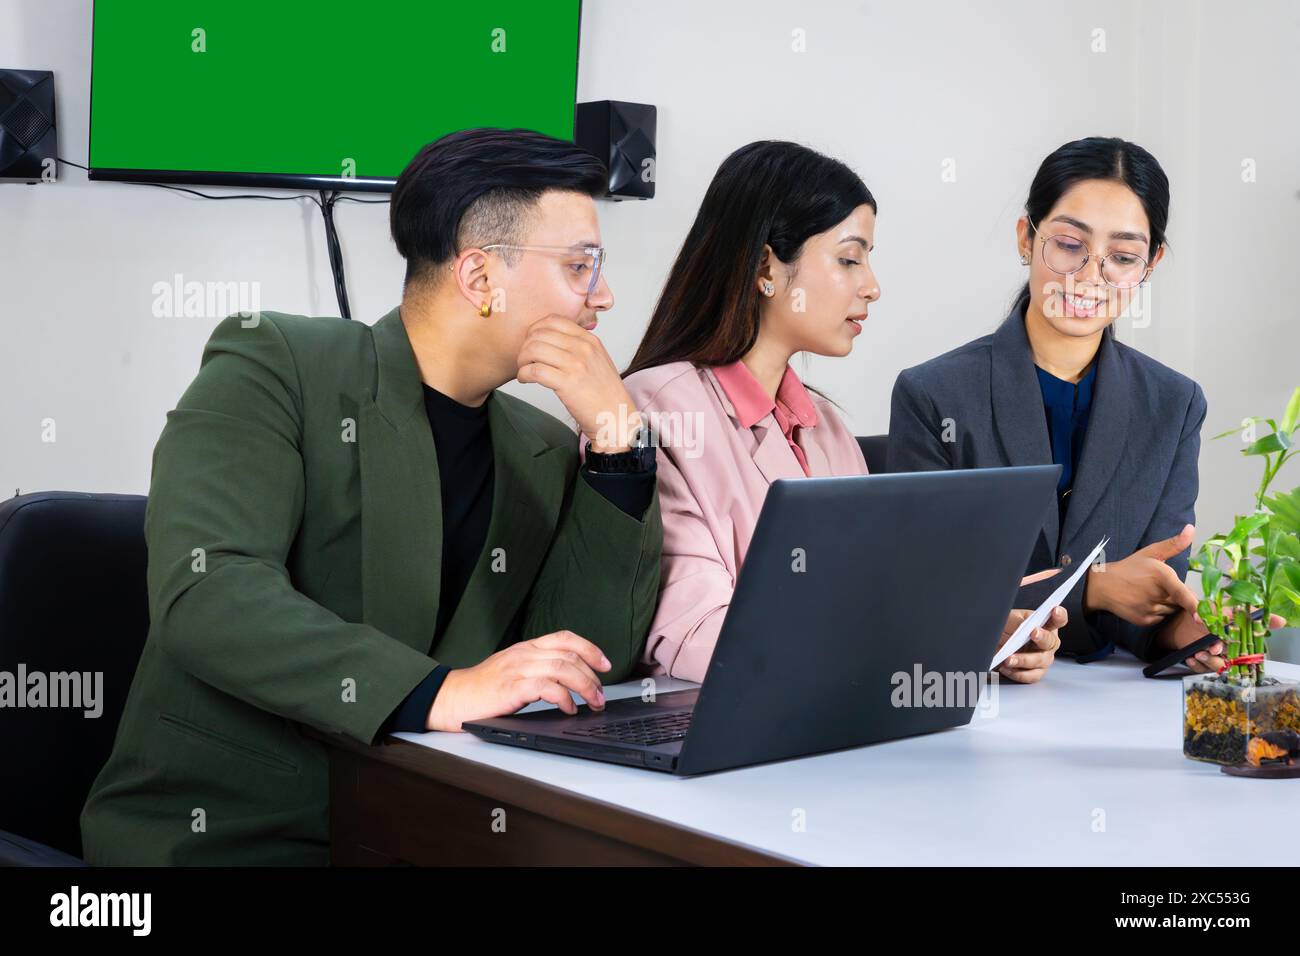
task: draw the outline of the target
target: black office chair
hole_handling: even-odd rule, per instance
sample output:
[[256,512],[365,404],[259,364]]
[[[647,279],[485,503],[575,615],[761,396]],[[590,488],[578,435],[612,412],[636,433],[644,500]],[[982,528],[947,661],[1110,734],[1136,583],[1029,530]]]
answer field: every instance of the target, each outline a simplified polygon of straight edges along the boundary
[[873,474],[880,474],[887,473],[887,456],[888,434],[884,435],[864,436],[856,436],[867,463],[868,471]]
[[145,496],[56,492],[31,493],[0,502],[0,670],[18,676],[20,663],[28,673],[102,672],[101,716],[87,719],[81,707],[0,708],[0,865],[82,866],[79,816],[92,782],[108,758],[148,630],[144,520]]

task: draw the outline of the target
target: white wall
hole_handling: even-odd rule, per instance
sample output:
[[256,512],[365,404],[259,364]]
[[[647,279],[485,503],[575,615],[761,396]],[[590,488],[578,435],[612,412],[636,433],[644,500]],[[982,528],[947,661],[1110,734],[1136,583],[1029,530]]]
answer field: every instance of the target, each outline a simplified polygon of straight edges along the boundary
[[[1023,277],[1012,238],[1014,223],[1038,162],[1061,142],[1087,135],[1119,135],[1142,143],[1160,159],[1172,179],[1171,253],[1156,278],[1150,327],[1121,329],[1122,338],[1202,382],[1211,401],[1207,436],[1250,414],[1274,414],[1300,379],[1300,323],[1290,271],[1299,240],[1300,149],[1294,57],[1300,46],[1300,5],[1281,0],[1232,3],[1100,0],[1090,4],[1020,0],[974,4],[953,0],[795,3],[791,0],[633,3],[586,0],[578,99],[625,99],[659,106],[658,196],[648,203],[605,203],[600,210],[616,304],[601,332],[618,363],[630,359],[671,261],[717,164],[734,148],[758,138],[794,139],[840,157],[859,171],[880,202],[875,263],[884,296],[849,360],[812,359],[808,375],[842,404],[859,434],[886,430],[890,389],[896,372],[994,328]],[[148,187],[88,182],[82,171],[65,168],[60,183],[44,186],[0,185],[0,494],[53,488],[146,492],[151,451],[166,414],[194,374],[203,341],[220,317],[159,319],[151,316],[152,285],[179,272],[188,280],[260,283],[263,308],[326,315],[336,311],[319,213],[311,203],[210,202]],[[56,71],[61,154],[84,164],[87,152],[90,0],[0,0],[0,65]],[[371,322],[397,303],[402,267],[387,234],[387,206],[337,206],[354,315]],[[1250,495],[1255,465],[1238,460],[1230,439],[1203,450],[1202,533],[1225,524]],[[509,387],[555,412],[559,406],[537,387]],[[1255,159],[1258,181],[1242,183],[1241,161]],[[806,53],[792,52],[793,30],[806,30]],[[40,440],[46,418],[56,421],[57,442]],[[1105,30],[1105,52],[1092,52],[1095,29]],[[956,163],[956,182],[942,181],[942,163]]]

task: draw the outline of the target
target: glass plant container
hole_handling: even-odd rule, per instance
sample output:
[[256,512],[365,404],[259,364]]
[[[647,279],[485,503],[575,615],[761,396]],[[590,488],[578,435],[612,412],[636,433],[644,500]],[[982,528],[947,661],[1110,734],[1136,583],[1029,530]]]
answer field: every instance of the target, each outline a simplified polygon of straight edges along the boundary
[[1227,766],[1247,766],[1256,768],[1293,763],[1300,752],[1300,683],[1263,676],[1258,683],[1228,676],[1199,674],[1183,679],[1183,752],[1186,757]]

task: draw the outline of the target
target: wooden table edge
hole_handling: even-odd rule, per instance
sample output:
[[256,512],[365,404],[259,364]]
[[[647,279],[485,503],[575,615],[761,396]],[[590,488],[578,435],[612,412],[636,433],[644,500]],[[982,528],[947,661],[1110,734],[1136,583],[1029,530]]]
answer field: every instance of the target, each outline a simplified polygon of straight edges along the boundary
[[373,760],[472,793],[498,800],[565,824],[656,853],[664,853],[686,864],[713,866],[804,866],[803,862],[589,796],[510,771],[390,735],[372,747],[340,735],[312,733],[330,748],[342,750],[360,759]]

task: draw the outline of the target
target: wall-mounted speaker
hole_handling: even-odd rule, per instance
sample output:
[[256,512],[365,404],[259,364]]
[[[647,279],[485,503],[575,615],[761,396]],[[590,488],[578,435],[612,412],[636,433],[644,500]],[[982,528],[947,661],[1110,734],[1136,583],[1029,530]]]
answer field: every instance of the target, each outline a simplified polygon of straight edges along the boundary
[[654,198],[656,170],[656,106],[617,101],[597,101],[577,104],[575,131],[575,143],[601,159],[608,167],[609,181],[606,197],[614,200]]
[[53,73],[49,71],[0,69],[0,180],[33,183],[56,176],[57,143]]

